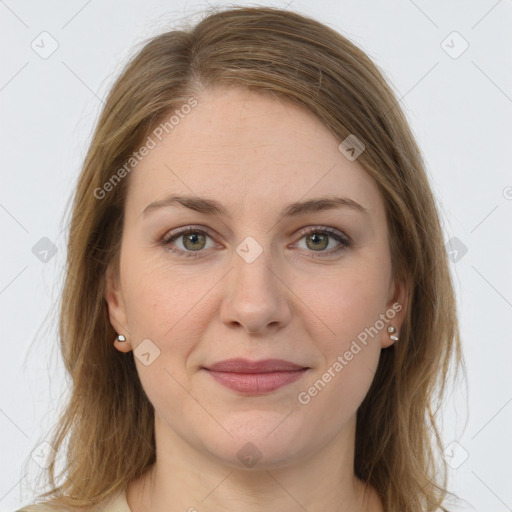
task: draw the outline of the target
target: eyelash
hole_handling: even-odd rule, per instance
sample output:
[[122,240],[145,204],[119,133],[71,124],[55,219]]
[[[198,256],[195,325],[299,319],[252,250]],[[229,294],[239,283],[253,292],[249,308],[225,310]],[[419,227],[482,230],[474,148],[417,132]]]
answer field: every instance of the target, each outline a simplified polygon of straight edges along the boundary
[[[311,228],[306,228],[300,231],[300,240],[306,236],[312,234],[318,234],[327,235],[340,243],[339,247],[326,252],[319,252],[312,257],[321,258],[336,255],[345,250],[351,246],[351,239],[334,228],[326,227],[313,227]],[[181,256],[197,258],[205,256],[199,254],[205,250],[193,251],[185,251],[171,247],[171,242],[185,235],[193,233],[201,233],[213,238],[207,230],[193,226],[189,226],[172,233],[163,237],[159,243],[168,250]],[[317,251],[310,251],[314,253]]]

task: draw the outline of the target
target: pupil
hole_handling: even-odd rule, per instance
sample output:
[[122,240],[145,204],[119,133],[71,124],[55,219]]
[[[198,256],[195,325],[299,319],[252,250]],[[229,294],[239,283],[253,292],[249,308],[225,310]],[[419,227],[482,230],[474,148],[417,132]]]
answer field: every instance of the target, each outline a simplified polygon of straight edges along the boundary
[[309,238],[312,242],[315,247],[325,248],[325,243],[327,239],[328,238],[323,235],[315,234],[309,236]]
[[194,248],[197,249],[198,247],[198,243],[200,240],[200,235],[199,237],[197,233],[190,233],[192,234],[188,234],[185,238],[185,246],[193,250]]

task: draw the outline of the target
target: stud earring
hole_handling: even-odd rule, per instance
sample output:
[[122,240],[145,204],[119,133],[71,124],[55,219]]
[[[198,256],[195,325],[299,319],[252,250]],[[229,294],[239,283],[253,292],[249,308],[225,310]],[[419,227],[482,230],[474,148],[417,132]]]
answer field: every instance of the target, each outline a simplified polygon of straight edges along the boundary
[[123,335],[119,334],[116,339],[118,339],[116,340],[120,342],[124,342],[126,341],[126,337]]
[[390,339],[394,341],[398,341],[399,340],[398,336],[393,334],[393,333],[397,332],[396,331],[395,327],[391,326],[390,325],[387,329],[390,334]]

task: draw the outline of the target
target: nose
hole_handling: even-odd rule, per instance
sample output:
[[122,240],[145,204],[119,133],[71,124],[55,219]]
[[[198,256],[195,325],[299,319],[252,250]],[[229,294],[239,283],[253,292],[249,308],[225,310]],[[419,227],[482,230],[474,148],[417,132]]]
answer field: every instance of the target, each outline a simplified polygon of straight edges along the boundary
[[230,328],[244,329],[248,334],[256,334],[267,335],[281,329],[289,323],[292,315],[292,310],[290,290],[286,284],[286,276],[273,268],[271,260],[265,251],[253,261],[249,263],[236,253],[233,256],[233,270],[228,274],[225,284],[224,296],[222,301],[220,312],[222,322]]

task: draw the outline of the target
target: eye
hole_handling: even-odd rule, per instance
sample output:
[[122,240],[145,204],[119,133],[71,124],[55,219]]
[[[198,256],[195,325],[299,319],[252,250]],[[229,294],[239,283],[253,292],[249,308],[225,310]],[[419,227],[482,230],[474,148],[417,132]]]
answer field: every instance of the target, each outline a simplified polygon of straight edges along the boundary
[[[161,244],[171,251],[187,257],[199,257],[201,252],[204,249],[208,249],[214,246],[207,246],[207,239],[211,238],[207,231],[191,226],[170,233],[162,239]],[[174,245],[176,240],[178,245],[181,244],[183,248],[177,247]]]
[[[202,257],[205,249],[209,249],[215,246],[213,242],[208,246],[207,241],[212,238],[208,231],[194,226],[187,226],[189,227],[179,229],[170,233],[163,238],[160,243],[170,251],[176,253],[180,256],[191,257]],[[327,227],[310,227],[300,231],[301,239],[305,240],[305,248],[310,252],[318,253],[313,257],[327,257],[337,254],[351,246],[351,242],[349,238],[341,232],[333,228]],[[327,251],[333,240],[337,243]]]
[[[351,243],[349,238],[341,232],[333,228],[325,227],[314,227],[305,229],[300,232],[302,236],[301,240],[304,239],[306,248],[313,252],[320,253],[315,255],[315,257],[325,257],[335,255],[349,247],[350,247]],[[332,240],[338,242],[338,245],[334,244],[334,248],[328,251],[324,250],[328,248]]]

